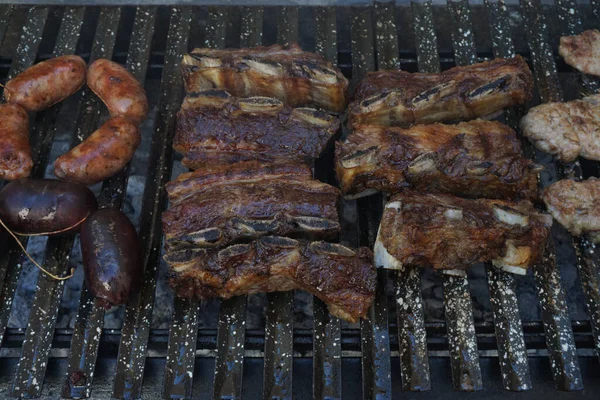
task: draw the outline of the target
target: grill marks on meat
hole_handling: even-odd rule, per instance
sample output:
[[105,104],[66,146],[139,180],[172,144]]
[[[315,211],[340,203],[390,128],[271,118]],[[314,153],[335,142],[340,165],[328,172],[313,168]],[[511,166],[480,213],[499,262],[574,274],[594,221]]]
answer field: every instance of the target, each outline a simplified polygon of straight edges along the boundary
[[338,209],[339,191],[334,187],[311,178],[309,168],[302,166],[278,165],[268,165],[257,163],[246,163],[228,168],[221,166],[208,171],[199,170],[181,177],[167,186],[172,207],[162,215],[163,227],[168,251],[188,247],[216,248],[243,241],[248,241],[264,235],[288,235],[316,239],[336,239],[339,233]]
[[404,265],[430,266],[436,269],[451,270],[462,270],[477,262],[491,261],[495,265],[510,272],[522,274],[543,255],[552,222],[550,216],[537,213],[529,202],[512,202],[486,199],[468,200],[444,194],[421,194],[408,189],[392,197],[385,207],[375,246],[375,261],[377,266],[394,269],[402,269]]
[[600,95],[592,95],[579,100],[563,103],[546,103],[530,109],[529,113],[523,117],[520,123],[523,134],[539,149],[555,156],[563,162],[572,162],[579,156],[591,160],[600,161]]
[[172,267],[171,284],[178,296],[206,298],[214,297],[229,298],[233,296],[263,292],[286,291],[298,289],[305,290],[327,303],[331,314],[351,322],[356,322],[365,315],[374,297],[376,282],[376,271],[372,263],[372,253],[368,248],[351,249],[340,245],[323,242],[305,242],[283,237],[272,236],[259,239],[251,243],[234,245],[221,250],[186,249],[166,254],[165,259]]
[[517,56],[510,59],[498,59],[468,66],[456,67],[440,73],[410,73],[402,71],[381,71],[370,73],[358,86],[354,100],[349,107],[349,119],[352,124],[372,124],[388,126],[409,126],[413,124],[421,124],[472,119],[492,114],[506,107],[524,103],[530,100],[533,87],[533,76],[522,56]]
[[225,90],[238,97],[263,96],[277,98],[292,107],[312,106],[336,112],[342,112],[346,105],[347,79],[334,66],[319,55],[303,51],[296,43],[286,47],[278,45],[239,49],[195,49],[189,54],[185,55],[181,64],[186,90],[189,93],[216,88]]
[[352,197],[360,197],[375,190],[395,193],[408,186],[426,191],[438,191],[466,197],[537,199],[537,174],[541,167],[522,156],[520,143],[514,131],[507,126],[497,122],[476,120],[455,125],[420,125],[407,129],[370,125],[357,125],[346,141],[336,143],[336,171],[343,193]]
[[579,35],[573,36],[565,36],[560,38],[559,53],[564,59],[567,64],[586,74],[600,76],[600,31],[594,29],[585,31]]
[[271,161],[279,159],[306,161],[318,158],[339,129],[339,119],[321,111],[309,108],[290,108],[275,98],[257,97],[239,99],[222,90],[209,90],[187,96],[178,115],[173,148],[184,155],[183,164],[192,169],[202,168],[217,163],[229,163],[252,160]]
[[586,234],[590,240],[595,243],[600,243],[600,180],[595,178],[591,178],[585,181],[577,182],[570,180],[562,180],[555,183],[546,188],[543,194],[543,199],[552,217],[556,220],[572,234],[575,236]]

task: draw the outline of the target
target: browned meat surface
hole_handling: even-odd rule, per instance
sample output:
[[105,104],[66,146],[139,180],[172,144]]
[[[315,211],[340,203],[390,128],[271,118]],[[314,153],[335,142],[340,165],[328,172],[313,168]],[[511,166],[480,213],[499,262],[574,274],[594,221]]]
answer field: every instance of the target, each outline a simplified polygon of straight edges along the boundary
[[375,260],[377,266],[394,269],[402,269],[404,265],[414,265],[445,270],[463,270],[478,262],[490,261],[498,267],[514,273],[524,274],[543,254],[552,223],[551,216],[537,213],[530,203],[525,201],[518,203],[489,199],[468,200],[444,194],[422,194],[407,189],[391,198],[385,207],[375,246]]
[[546,188],[543,194],[543,199],[551,215],[556,220],[572,234],[576,236],[586,234],[591,241],[595,243],[600,243],[600,180],[595,178],[591,178],[585,181],[577,182],[570,180],[562,180],[555,183]]
[[349,107],[349,119],[352,124],[375,124],[389,126],[409,126],[413,124],[421,124],[473,119],[494,113],[506,107],[525,103],[531,98],[533,86],[533,77],[526,63],[520,56],[509,59],[498,59],[468,66],[456,67],[440,73],[410,73],[402,71],[381,71],[370,73],[357,87],[354,100]]
[[217,163],[228,163],[251,160],[271,161],[279,159],[306,161],[318,158],[339,129],[339,119],[328,114],[311,108],[290,108],[276,99],[261,97],[238,99],[221,90],[210,90],[186,97],[178,114],[173,148],[184,155],[183,164],[192,169],[202,168]]
[[[163,227],[167,248],[172,249],[186,247],[220,247],[242,241],[247,241],[265,235],[286,235],[317,239],[336,239],[339,232],[338,211],[339,192],[337,188],[313,179],[308,175],[302,175],[304,167],[283,166],[283,165],[244,164],[235,166],[231,172],[222,167],[215,168],[214,172],[197,171],[169,184],[168,189],[172,207],[162,215]],[[223,174],[221,179],[216,179],[219,168]]]
[[586,74],[600,76],[600,31],[595,29],[585,31],[579,35],[560,37],[559,53],[564,59],[567,64]]
[[342,112],[346,105],[346,96],[348,82],[341,72],[319,55],[303,51],[296,43],[287,47],[277,46],[219,50],[213,49],[195,49],[184,57],[181,64],[187,94],[208,89],[223,89],[238,97],[261,96],[277,98],[290,107],[312,106],[336,112]]
[[548,103],[540,105],[529,110],[528,114],[523,117],[520,123],[522,133],[539,149],[555,156],[563,162],[572,162],[579,156],[592,160],[600,161],[600,95],[592,95],[579,100],[563,103]]
[[177,296],[205,298],[215,297],[228,298],[239,295],[300,289],[311,293],[326,303],[331,314],[351,322],[357,322],[359,318],[364,317],[374,298],[376,283],[376,271],[373,265],[371,251],[365,247],[354,250],[340,245],[323,242],[305,242],[282,237],[265,237],[248,244],[239,244],[220,250],[186,249],[166,254],[165,259],[171,267],[172,276],[170,282]]
[[407,129],[370,125],[357,125],[345,142],[336,142],[336,171],[343,193],[352,197],[359,197],[378,190],[395,193],[408,186],[427,191],[439,191],[465,197],[503,198],[514,199],[537,199],[537,174],[541,167],[522,156],[521,145],[514,131],[507,126],[497,122],[476,120],[455,125],[418,125]]

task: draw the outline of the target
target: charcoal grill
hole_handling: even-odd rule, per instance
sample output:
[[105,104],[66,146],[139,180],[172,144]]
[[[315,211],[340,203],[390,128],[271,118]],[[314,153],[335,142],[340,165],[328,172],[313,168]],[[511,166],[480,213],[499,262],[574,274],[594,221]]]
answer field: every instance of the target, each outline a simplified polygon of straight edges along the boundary
[[[8,327],[12,304],[27,269],[24,257],[9,237],[1,237],[0,275],[0,397],[51,398],[242,398],[361,398],[365,399],[463,397],[461,392],[478,391],[488,399],[509,396],[509,391],[523,391],[522,397],[599,398],[598,352],[600,348],[600,261],[594,247],[584,240],[574,240],[561,229],[553,230],[554,245],[529,277],[517,277],[480,264],[467,277],[434,276],[435,285],[442,288],[445,319],[429,317],[428,295],[422,297],[422,279],[432,273],[413,268],[402,272],[380,271],[377,298],[366,320],[351,326],[329,316],[323,303],[314,298],[312,329],[297,328],[293,292],[266,295],[265,325],[246,329],[246,296],[222,301],[214,323],[199,327],[200,313],[216,313],[215,309],[191,300],[175,299],[159,305],[173,314],[168,329],[154,329],[151,322],[157,286],[164,277],[160,272],[161,239],[160,214],[168,204],[163,186],[181,167],[171,148],[175,115],[183,95],[179,67],[180,56],[193,47],[235,47],[298,41],[305,50],[316,51],[338,65],[354,84],[370,70],[400,68],[410,71],[434,72],[491,58],[522,54],[535,72],[537,102],[568,100],[597,89],[598,83],[569,69],[555,54],[559,36],[600,26],[600,1],[580,3],[574,0],[504,2],[459,0],[446,3],[423,1],[301,6],[291,5],[95,6],[0,5],[0,75],[8,79],[35,62],[56,55],[78,53],[87,59],[112,58],[125,64],[147,87],[154,110],[152,121],[143,127],[144,140],[150,143],[144,170],[145,181],[138,227],[143,243],[145,273],[142,292],[126,306],[121,329],[103,329],[105,311],[95,306],[89,292],[83,286],[73,327],[55,329],[65,284],[38,275],[27,327]],[[33,176],[44,177],[53,159],[53,142],[60,137],[74,146],[90,134],[105,116],[104,106],[86,89],[78,97],[36,115],[32,127],[35,162]],[[373,245],[384,200],[381,195],[343,203],[343,242],[352,245]],[[544,186],[563,176],[577,179],[598,174],[597,165],[588,161],[559,166],[524,142],[526,154],[547,167],[539,184]],[[74,237],[49,238],[40,257],[58,275],[67,273]],[[131,167],[96,188],[102,206],[122,207]],[[333,181],[331,152],[315,163],[315,175],[323,180]],[[583,297],[589,317],[572,320],[569,308],[575,291]],[[474,319],[472,297],[489,297],[489,312]],[[507,110],[499,119],[516,128],[524,108]],[[539,318],[522,321],[518,307],[540,307]],[[577,270],[581,284],[565,287],[560,275]],[[535,287],[536,302],[520,302],[522,286]]]

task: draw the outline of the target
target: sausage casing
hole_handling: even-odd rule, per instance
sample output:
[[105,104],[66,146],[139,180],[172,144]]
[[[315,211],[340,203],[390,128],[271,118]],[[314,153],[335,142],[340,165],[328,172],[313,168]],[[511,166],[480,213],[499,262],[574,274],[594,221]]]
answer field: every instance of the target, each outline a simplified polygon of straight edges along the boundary
[[105,103],[112,117],[119,115],[125,117],[135,123],[139,124],[145,120],[148,112],[148,103],[145,91],[142,86],[137,80],[129,71],[119,64],[106,59],[98,59],[90,65],[87,78],[88,87]]
[[110,177],[125,167],[141,142],[140,132],[136,125],[124,117],[118,116],[110,119],[80,144],[67,153],[57,159],[54,166],[54,174],[60,179],[88,185],[100,182]]
[[14,180],[15,179],[25,178],[29,176],[33,165],[29,140],[29,123],[28,114],[19,104],[0,104],[0,179]]
[[66,55],[47,60],[34,65],[12,79],[6,83],[4,93],[8,102],[18,104],[29,111],[36,112],[47,108],[63,100],[78,90],[85,83],[86,71],[86,63],[81,57],[74,55]]

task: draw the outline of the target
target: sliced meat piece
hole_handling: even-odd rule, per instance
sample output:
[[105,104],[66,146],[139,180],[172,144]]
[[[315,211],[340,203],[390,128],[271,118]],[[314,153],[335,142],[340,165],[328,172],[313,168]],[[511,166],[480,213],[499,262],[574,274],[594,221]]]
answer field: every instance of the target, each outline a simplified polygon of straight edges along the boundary
[[452,68],[441,73],[411,73],[403,71],[380,71],[371,73],[358,85],[353,102],[349,105],[349,120],[351,124],[371,124],[406,127],[411,125],[474,119],[492,114],[506,107],[525,103],[531,99],[533,87],[533,76],[525,61],[519,56],[509,59],[497,59],[487,62]]
[[529,202],[512,202],[485,199],[469,200],[445,194],[422,194],[407,189],[391,198],[385,207],[375,246],[375,256],[376,266],[393,269],[402,269],[406,264],[445,270],[463,270],[475,263],[489,261],[498,267],[513,273],[523,274],[543,255],[552,222],[550,215],[537,213]]
[[579,156],[592,160],[600,161],[600,95],[592,95],[579,100],[562,103],[546,103],[532,108],[522,119],[520,123],[522,133],[539,149],[555,156],[563,162],[572,162]]
[[567,179],[558,181],[546,188],[543,194],[543,199],[552,217],[576,237],[587,233],[588,238],[595,243],[600,243],[600,180],[595,178],[591,178],[585,181],[579,182]]
[[567,64],[586,74],[600,76],[600,31],[595,29],[589,30],[575,36],[565,36],[560,38],[559,53],[564,59]]
[[277,46],[219,50],[206,48],[196,49],[184,56],[181,64],[185,87],[188,94],[208,89],[223,89],[238,97],[263,96],[277,98],[290,107],[316,107],[339,113],[345,109],[348,81],[340,71],[318,54],[303,51],[296,43],[287,47]]
[[374,298],[376,285],[376,271],[372,262],[372,253],[368,248],[351,249],[342,245],[323,242],[305,242],[283,237],[264,237],[249,244],[239,244],[220,250],[189,249],[166,253],[165,259],[171,268],[172,277],[170,282],[177,296],[205,298],[215,297],[228,298],[239,295],[300,289],[311,293],[326,303],[331,314],[351,322],[357,322],[359,318],[364,317]]
[[368,194],[375,190],[395,193],[408,186],[427,191],[438,191],[466,197],[475,197],[537,200],[537,174],[541,167],[524,157],[515,132],[507,126],[497,122],[476,120],[455,125],[418,125],[408,129],[370,125],[357,125],[346,141],[336,143],[336,170],[343,193],[353,198]]

